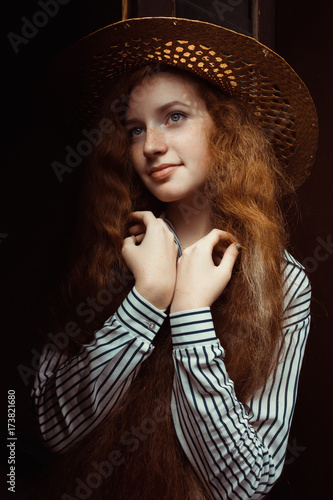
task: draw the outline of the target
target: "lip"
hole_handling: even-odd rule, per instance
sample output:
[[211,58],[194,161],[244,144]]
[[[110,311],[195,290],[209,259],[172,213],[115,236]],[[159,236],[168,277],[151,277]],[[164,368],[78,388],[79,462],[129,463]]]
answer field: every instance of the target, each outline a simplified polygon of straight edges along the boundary
[[163,179],[169,176],[176,168],[180,166],[179,164],[163,164],[156,167],[154,167],[149,171],[149,175],[154,179],[156,180]]

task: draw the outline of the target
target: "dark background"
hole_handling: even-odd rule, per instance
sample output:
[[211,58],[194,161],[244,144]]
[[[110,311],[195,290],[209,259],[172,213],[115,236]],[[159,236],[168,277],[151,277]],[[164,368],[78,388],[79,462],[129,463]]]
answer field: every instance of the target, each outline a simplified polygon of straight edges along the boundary
[[[26,44],[20,44],[16,55],[7,38],[9,32],[21,34],[23,15],[31,20],[40,7],[35,0],[6,3],[3,19],[2,39],[4,50],[1,92],[2,99],[1,130],[4,157],[1,162],[0,230],[1,334],[2,343],[1,432],[1,469],[5,477],[8,471],[6,442],[7,432],[6,419],[7,390],[16,390],[17,472],[17,487],[22,481],[22,488],[47,459],[47,455],[36,439],[30,404],[29,391],[18,372],[18,365],[31,366],[33,356],[32,349],[40,350],[47,327],[47,297],[51,294],[65,261],[70,236],[75,220],[75,205],[80,177],[79,168],[59,182],[51,167],[52,160],[64,161],[64,146],[40,127],[39,87],[43,70],[52,57],[75,40],[94,30],[121,19],[121,1],[69,0],[66,5],[59,5],[59,12]],[[292,236],[292,253],[305,265],[313,287],[312,326],[300,380],[298,399],[292,427],[284,473],[270,495],[274,499],[327,499],[332,497],[331,472],[332,427],[330,417],[333,404],[332,392],[333,302],[332,282],[333,258],[333,231],[332,118],[333,114],[332,81],[332,9],[329,2],[305,2],[301,0],[277,0],[273,32],[268,33],[276,51],[284,57],[306,83],[318,109],[320,132],[319,149],[311,178],[298,190],[300,215]],[[2,485],[1,498],[9,492]]]

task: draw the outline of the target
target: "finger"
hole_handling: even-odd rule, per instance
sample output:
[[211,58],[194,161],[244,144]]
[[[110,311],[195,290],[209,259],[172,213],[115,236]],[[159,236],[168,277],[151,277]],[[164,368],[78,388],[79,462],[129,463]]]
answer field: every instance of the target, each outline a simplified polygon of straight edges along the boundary
[[219,266],[229,270],[231,272],[239,255],[239,249],[240,247],[238,243],[233,243],[228,246],[228,247],[224,253],[220,263]]
[[215,265],[216,266],[218,266],[222,260],[223,256],[230,244],[230,241],[226,242],[221,240],[214,246],[212,253],[212,258]]
[[143,240],[145,236],[145,233],[142,233],[133,237],[135,237],[135,243],[136,245],[140,244]]
[[227,232],[222,230],[216,229],[214,229],[209,233],[201,240],[203,241],[209,245],[211,249],[211,252],[218,244],[218,248],[224,248],[226,250],[230,243],[236,243],[236,239],[234,236]]
[[129,228],[129,233],[132,235],[137,235],[145,232],[146,228],[144,224],[135,224],[135,225]]
[[132,212],[131,217],[139,221],[139,225],[140,224],[144,227],[144,231],[147,235],[150,234],[154,227],[156,227],[156,223],[157,219],[152,212],[148,211],[138,211],[133,213]]
[[135,245],[136,237],[137,236],[132,235],[130,236],[129,236],[125,238],[124,237],[123,243],[123,247],[127,246],[131,246]]
[[135,211],[137,212],[132,212],[130,215],[132,219],[140,221],[144,224],[145,227],[147,227],[148,223],[156,220],[156,218],[152,212],[148,211]]
[[123,247],[124,246],[134,246],[140,244],[143,240],[145,236],[145,233],[142,233],[138,235],[132,235],[124,239]]

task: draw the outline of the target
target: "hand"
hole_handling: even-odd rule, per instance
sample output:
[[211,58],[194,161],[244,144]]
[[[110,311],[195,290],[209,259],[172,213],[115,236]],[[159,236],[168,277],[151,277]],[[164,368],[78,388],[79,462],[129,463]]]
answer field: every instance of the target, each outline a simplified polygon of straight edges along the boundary
[[178,250],[174,237],[163,220],[155,217],[152,212],[145,211],[141,212],[135,212],[132,214],[134,219],[138,220],[138,223],[130,229],[131,236],[125,238],[122,251],[122,255],[128,267],[134,275],[135,281],[135,286],[139,294],[156,307],[160,309],[165,309],[170,305],[174,292],[176,280],[176,266]]
[[236,260],[239,254],[234,237],[224,231],[214,229],[206,236],[202,238],[194,244],[184,250],[182,255],[178,262],[176,287],[171,307],[171,313],[191,309],[206,307],[210,307],[226,287],[231,278],[233,268]]

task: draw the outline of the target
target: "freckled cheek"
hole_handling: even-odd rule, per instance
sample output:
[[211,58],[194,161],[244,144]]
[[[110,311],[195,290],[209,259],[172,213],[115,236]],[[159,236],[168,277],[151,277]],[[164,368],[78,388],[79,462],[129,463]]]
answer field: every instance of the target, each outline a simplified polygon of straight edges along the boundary
[[198,145],[200,141],[200,131],[197,127],[193,126],[189,126],[186,131],[186,133],[179,134],[179,133],[175,134],[171,139],[169,143],[169,147],[176,149],[179,153],[188,155],[189,154],[191,155],[197,151]]
[[193,128],[188,135],[186,142],[186,148],[188,152],[195,155],[198,160],[200,159],[200,161],[209,154],[209,142],[207,134],[207,130],[203,125],[199,127],[193,127]]

